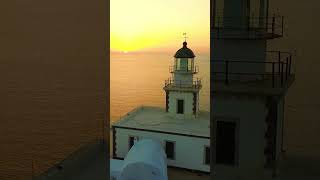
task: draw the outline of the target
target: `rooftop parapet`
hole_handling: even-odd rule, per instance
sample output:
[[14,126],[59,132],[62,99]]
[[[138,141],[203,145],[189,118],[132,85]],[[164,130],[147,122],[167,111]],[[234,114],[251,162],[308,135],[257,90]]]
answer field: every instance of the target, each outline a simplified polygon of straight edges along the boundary
[[284,16],[262,17],[250,17],[252,16],[244,17],[233,17],[215,16],[214,21],[211,26],[212,32],[214,34],[210,35],[215,39],[271,39],[283,37],[284,31]]
[[282,91],[287,88],[293,83],[295,76],[293,65],[292,55],[288,52],[272,51],[267,52],[278,56],[278,59],[272,59],[267,61],[237,60],[213,60],[212,62],[214,67],[211,71],[211,76],[215,84],[214,87],[214,91],[226,91],[230,89],[236,90],[236,87],[244,91],[252,91],[250,90],[267,92],[269,90],[275,93]]

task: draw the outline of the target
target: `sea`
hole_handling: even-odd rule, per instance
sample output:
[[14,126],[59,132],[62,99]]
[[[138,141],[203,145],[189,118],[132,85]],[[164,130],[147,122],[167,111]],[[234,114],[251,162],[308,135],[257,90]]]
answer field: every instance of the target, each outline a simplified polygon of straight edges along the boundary
[[[78,148],[85,144],[101,137],[102,117],[103,107],[90,105],[104,101],[100,86],[96,88],[96,84],[104,79],[102,73],[92,73],[92,69],[98,69],[98,64],[90,65],[76,61],[60,65],[61,61],[55,62],[38,62],[31,60],[23,65],[17,65],[15,69],[9,69],[4,66],[0,66],[0,70],[7,76],[1,78],[3,86],[0,90],[1,94],[9,95],[1,99],[2,110],[0,116],[1,120],[0,131],[0,180],[10,180],[31,179],[33,175],[39,174],[63,159]],[[129,111],[138,106],[143,105],[165,107],[165,98],[163,88],[165,80],[171,77],[169,66],[173,65],[174,60],[173,56],[174,52],[158,53],[132,53],[112,53],[110,60],[110,121],[114,122]],[[320,122],[319,113],[320,106],[319,91],[319,83],[315,83],[316,79],[309,80],[316,71],[308,71],[307,66],[299,66],[297,70],[297,78],[286,98],[285,133],[285,146],[293,171],[300,168],[299,172],[309,174],[319,174],[320,144]],[[199,72],[196,77],[201,78],[203,86],[200,92],[200,110],[209,111],[210,102],[209,97],[210,93],[209,89],[210,59],[210,54],[196,54],[195,63],[199,68]],[[21,72],[25,72],[25,68],[30,68],[28,78]],[[307,171],[301,171],[301,166],[307,167]],[[43,68],[34,72],[31,68]],[[73,84],[65,84],[73,82],[74,78],[78,81]],[[19,119],[15,117],[22,117],[21,112],[25,118]],[[14,109],[19,110],[14,113]]]

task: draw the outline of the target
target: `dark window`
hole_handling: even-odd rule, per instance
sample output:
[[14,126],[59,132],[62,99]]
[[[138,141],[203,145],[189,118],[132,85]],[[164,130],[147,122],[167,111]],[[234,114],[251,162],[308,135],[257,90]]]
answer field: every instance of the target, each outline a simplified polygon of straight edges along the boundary
[[217,121],[217,125],[216,142],[216,162],[217,164],[221,164],[234,165],[235,163],[235,134],[236,126],[235,122],[231,122]]
[[205,147],[205,163],[206,165],[210,165],[210,147]]
[[131,136],[129,138],[129,149],[131,149],[131,148],[138,139],[137,137]]
[[180,114],[184,114],[184,100],[177,100],[177,113]]
[[166,154],[168,159],[170,159],[174,160],[175,158],[175,146],[174,142],[166,141],[165,148]]

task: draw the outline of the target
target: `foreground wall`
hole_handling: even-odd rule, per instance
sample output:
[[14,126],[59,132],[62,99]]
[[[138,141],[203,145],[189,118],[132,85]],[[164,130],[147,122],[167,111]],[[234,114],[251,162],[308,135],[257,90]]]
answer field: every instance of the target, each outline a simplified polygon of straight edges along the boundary
[[213,114],[217,121],[234,121],[236,124],[236,161],[235,165],[215,165],[215,171],[217,172],[217,176],[227,176],[232,175],[232,177],[237,176],[245,177],[250,175],[260,177],[264,172],[265,159],[264,150],[266,142],[265,139],[265,131],[266,127],[265,120],[268,112],[265,103],[265,99],[258,96],[254,97],[250,96],[236,96],[217,94],[212,104],[213,106]]

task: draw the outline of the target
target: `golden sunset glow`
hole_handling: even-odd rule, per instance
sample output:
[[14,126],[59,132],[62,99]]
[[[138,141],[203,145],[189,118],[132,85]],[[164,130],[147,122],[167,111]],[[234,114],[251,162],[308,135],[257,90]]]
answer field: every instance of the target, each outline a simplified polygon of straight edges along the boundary
[[124,52],[141,51],[152,49],[162,50],[180,47],[182,42],[184,41],[183,34],[185,31],[187,34],[187,40],[190,45],[191,43],[194,50],[200,49],[199,50],[209,49],[209,31],[210,21],[209,16],[210,10],[209,8],[210,0],[111,0],[111,20],[110,24],[111,36],[111,50]]

